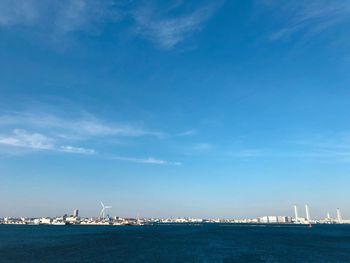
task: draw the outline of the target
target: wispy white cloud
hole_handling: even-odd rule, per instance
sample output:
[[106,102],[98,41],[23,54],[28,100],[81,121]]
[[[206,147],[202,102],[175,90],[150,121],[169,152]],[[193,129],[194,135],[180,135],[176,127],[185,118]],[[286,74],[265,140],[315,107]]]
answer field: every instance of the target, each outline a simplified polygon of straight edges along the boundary
[[180,162],[173,162],[165,160],[153,158],[154,157],[149,157],[144,159],[142,158],[123,157],[113,157],[112,159],[123,161],[125,161],[137,163],[149,164],[166,165],[172,165],[179,166],[183,164]]
[[90,149],[79,147],[70,146],[66,145],[68,146],[60,146],[59,149],[60,151],[69,153],[84,154],[90,155],[95,154],[96,154],[96,151],[94,149]]
[[0,133],[0,145],[4,145],[19,148],[17,147],[32,150],[58,151],[61,152],[81,154],[95,154],[96,150],[79,147],[65,145],[61,146],[57,146],[58,143],[56,139],[52,138],[40,133],[32,133],[25,130],[15,129],[11,133],[6,135]]
[[293,140],[281,141],[278,143],[266,148],[247,148],[245,149],[241,147],[236,149],[231,149],[227,151],[222,150],[223,154],[230,157],[241,159],[278,159],[282,158],[306,160],[308,161],[331,162],[350,162],[350,137],[345,134],[339,134],[335,133],[330,135],[315,135],[311,138],[304,137],[302,140]]
[[72,1],[61,1],[61,4],[56,5],[57,17],[54,24],[57,31],[62,34],[71,32],[75,31],[84,30],[88,28],[97,21],[95,20],[99,19],[99,15],[98,11],[94,11],[93,6],[98,10],[100,7],[96,5],[98,3],[94,1],[78,0]]
[[[172,48],[182,41],[187,37],[193,33],[201,30],[205,21],[208,20],[222,3],[222,0],[213,4],[203,6],[196,9],[189,13],[184,13],[173,17],[166,13],[165,14],[155,6],[147,5],[133,11],[133,16],[137,25],[136,29],[136,33],[148,39],[163,48],[168,49]],[[166,12],[173,11],[172,8]],[[178,8],[178,5],[175,5],[174,8]]]
[[122,136],[129,137],[152,136],[162,138],[166,136],[166,134],[160,131],[154,131],[145,129],[128,124],[121,124],[114,122],[108,122],[97,118],[88,113],[83,116],[73,117],[64,117],[51,114],[19,112],[13,112],[1,115],[0,116],[0,127],[29,127],[36,130],[45,131],[49,132],[53,136],[57,136],[63,138],[73,138],[77,139],[82,138],[109,136]]
[[197,133],[197,131],[192,129],[193,130],[188,130],[177,134],[176,136],[182,137],[196,135]]
[[[76,31],[87,31],[92,29],[95,25],[97,26],[110,17],[111,13],[110,8],[114,6],[113,1],[81,0],[53,0],[49,1],[41,0],[19,0],[15,1],[9,0],[4,0],[0,2],[0,26],[8,27],[13,26],[35,27],[37,29],[47,32],[51,31],[54,33],[62,34]],[[113,13],[114,20],[118,13]]]
[[241,149],[243,150],[238,150],[229,152],[229,156],[231,156],[237,158],[254,158],[264,156],[266,157],[267,156],[270,154],[266,149]]
[[199,144],[195,144],[192,148],[193,150],[198,151],[208,151],[214,148],[214,145],[209,143],[197,143]]
[[78,133],[80,132],[83,134],[90,136],[127,136],[132,137],[145,136],[149,136],[162,137],[166,135],[162,132],[156,131],[151,131],[140,128],[130,125],[121,124],[113,123],[108,123],[95,119],[81,119],[76,122],[77,126],[75,126],[78,130],[71,129]]
[[29,0],[25,1],[18,0],[20,1],[3,0],[5,1],[0,1],[0,25],[4,26],[21,25],[23,24],[28,25],[32,25],[36,23],[40,16],[39,5],[39,1]]
[[[129,124],[119,124],[112,122],[99,119],[87,113],[73,117],[69,117],[55,114],[31,112],[8,112],[5,114],[0,115],[0,129],[6,132],[0,133],[0,145],[4,145],[8,147],[12,147],[16,153],[27,153],[31,151],[42,150],[71,154],[94,155],[98,155],[103,158],[108,158],[104,152],[98,152],[94,149],[89,147],[76,146],[79,144],[109,145],[111,140],[127,137],[130,138],[151,136],[162,140],[169,135],[159,131],[152,131],[134,126]],[[119,160],[129,161],[147,164],[181,165],[181,162],[172,162],[151,157],[145,159],[125,158],[120,157]]]
[[209,19],[220,4],[212,4],[196,7],[190,12],[180,12],[175,16],[171,13],[183,5],[183,1],[176,1],[176,3],[170,3],[166,8],[162,4],[156,1],[140,1],[136,2],[124,0],[108,0],[104,1],[94,0],[53,0],[49,1],[41,0],[4,0],[0,2],[0,27],[10,28],[14,26],[20,27],[33,28],[32,33],[45,35],[45,40],[50,39],[55,41],[64,40],[74,32],[84,32],[91,35],[96,35],[103,31],[104,25],[108,23],[116,23],[121,20],[128,21],[133,20],[134,22],[129,25],[135,34],[151,41],[161,47],[166,49],[170,49],[182,41],[193,33],[202,29],[204,22]]
[[25,130],[15,129],[11,134],[7,135],[0,135],[0,144],[2,144],[12,146],[28,148],[42,150],[49,150],[53,149],[53,140],[42,134],[38,133],[29,133]]
[[323,32],[343,23],[348,23],[350,20],[350,0],[335,0],[331,1],[325,0],[295,1],[285,1],[269,0],[263,2],[264,4],[272,9],[276,16],[281,18],[280,28],[270,36],[272,40],[276,40],[286,38],[288,38],[297,33],[301,33],[305,36],[314,36],[318,34],[322,34]]
[[288,143],[297,147],[297,151],[292,152],[290,156],[305,158],[316,158],[324,160],[333,161],[350,161],[350,138],[348,134],[341,133],[343,134],[329,134],[328,136],[324,135],[316,135],[312,138],[305,138],[302,140],[293,140]]

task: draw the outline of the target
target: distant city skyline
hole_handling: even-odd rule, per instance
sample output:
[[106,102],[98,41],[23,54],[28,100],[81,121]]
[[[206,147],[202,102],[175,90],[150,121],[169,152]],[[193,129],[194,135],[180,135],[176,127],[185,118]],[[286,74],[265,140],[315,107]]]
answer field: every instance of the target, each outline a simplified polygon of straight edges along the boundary
[[167,223],[177,223],[175,224],[183,223],[187,224],[198,223],[210,223],[255,224],[287,224],[306,225],[310,228],[312,225],[325,224],[341,224],[346,225],[350,224],[350,220],[342,217],[341,212],[339,208],[336,209],[336,217],[332,217],[328,212],[325,218],[311,218],[310,213],[309,204],[305,204],[305,216],[300,216],[297,205],[294,205],[294,216],[278,215],[268,215],[256,217],[244,218],[209,218],[187,217],[172,217],[168,218],[150,217],[145,217],[141,218],[139,214],[135,217],[126,217],[114,216],[106,213],[105,211],[113,207],[104,205],[102,201],[100,202],[102,209],[98,217],[94,216],[88,217],[80,217],[78,209],[74,209],[73,214],[66,214],[58,216],[54,216],[28,217],[24,216],[20,217],[0,217],[0,225],[61,225],[102,225],[104,226],[109,225],[120,226],[124,225],[133,226],[149,225]]
[[293,215],[293,206],[309,204],[312,217],[324,218],[329,211],[335,218],[336,208],[341,208],[343,218],[350,218],[348,186],[350,182],[350,99],[349,50],[350,1],[313,0],[304,2],[268,0],[226,1],[129,1],[68,0],[58,1],[21,0],[0,2],[0,216],[56,216],[78,209],[81,216],[96,216],[101,212],[100,199],[110,206],[109,213],[126,217],[163,217],[242,218],[266,215]]

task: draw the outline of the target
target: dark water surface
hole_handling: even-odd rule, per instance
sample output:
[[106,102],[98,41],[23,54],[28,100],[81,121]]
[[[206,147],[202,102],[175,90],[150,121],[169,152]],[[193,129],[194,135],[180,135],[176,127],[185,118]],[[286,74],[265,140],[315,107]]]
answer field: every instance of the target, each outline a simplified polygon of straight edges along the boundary
[[312,229],[302,226],[261,226],[221,224],[206,224],[202,225],[164,225],[131,227],[101,226],[28,226],[0,225],[0,262],[151,262],[221,262],[225,263],[242,262],[350,262],[350,225],[316,225]]

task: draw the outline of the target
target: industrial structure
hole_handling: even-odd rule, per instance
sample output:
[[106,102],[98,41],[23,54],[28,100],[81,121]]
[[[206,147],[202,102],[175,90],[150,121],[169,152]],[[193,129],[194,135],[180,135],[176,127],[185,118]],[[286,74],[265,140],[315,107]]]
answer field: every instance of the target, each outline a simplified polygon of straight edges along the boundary
[[105,213],[106,209],[109,209],[113,207],[109,206],[105,206],[102,201],[100,201],[102,208],[100,214],[100,218],[105,219]]

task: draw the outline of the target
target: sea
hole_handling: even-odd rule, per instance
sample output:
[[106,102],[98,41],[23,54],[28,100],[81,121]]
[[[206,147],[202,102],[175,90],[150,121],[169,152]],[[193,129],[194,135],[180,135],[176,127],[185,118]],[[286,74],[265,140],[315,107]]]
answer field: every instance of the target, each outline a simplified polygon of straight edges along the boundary
[[246,262],[343,262],[350,262],[350,225],[315,225],[311,228],[299,225],[199,224],[160,224],[158,225],[132,226],[60,226],[0,225],[0,262],[54,262],[125,262],[136,263],[143,262],[154,263],[158,262],[173,263],[178,263],[194,262],[198,263],[211,262],[223,263]]

